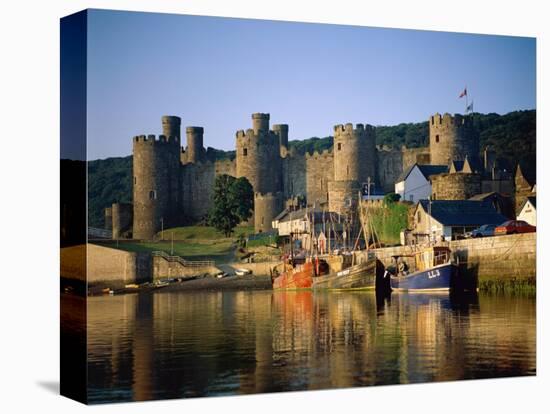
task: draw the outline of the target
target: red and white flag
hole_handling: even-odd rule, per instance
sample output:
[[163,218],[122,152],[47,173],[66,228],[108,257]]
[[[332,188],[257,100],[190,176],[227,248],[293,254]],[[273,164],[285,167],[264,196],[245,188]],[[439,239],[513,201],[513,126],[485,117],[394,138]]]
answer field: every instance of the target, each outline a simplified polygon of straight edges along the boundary
[[467,95],[467,90],[465,87],[464,90],[460,93],[459,98],[461,98]]

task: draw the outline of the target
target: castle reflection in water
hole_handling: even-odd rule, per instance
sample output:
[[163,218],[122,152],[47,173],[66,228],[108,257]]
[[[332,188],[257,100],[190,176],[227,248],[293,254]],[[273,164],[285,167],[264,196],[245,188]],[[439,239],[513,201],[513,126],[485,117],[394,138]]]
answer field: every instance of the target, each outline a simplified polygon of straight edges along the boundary
[[447,295],[397,294],[383,298],[364,292],[260,292],[155,293],[90,298],[88,306],[88,376],[91,402],[123,401],[337,388],[381,384],[394,384],[525,375],[534,375],[536,367],[535,299],[530,297],[478,296],[455,301]]

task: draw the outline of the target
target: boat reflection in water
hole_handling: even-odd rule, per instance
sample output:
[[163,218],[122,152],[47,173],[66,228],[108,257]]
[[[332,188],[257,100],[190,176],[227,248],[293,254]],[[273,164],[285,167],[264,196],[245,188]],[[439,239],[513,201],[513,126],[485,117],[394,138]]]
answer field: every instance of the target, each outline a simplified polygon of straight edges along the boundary
[[482,295],[459,300],[447,294],[418,294],[393,292],[390,296],[380,296],[368,291],[306,291],[205,292],[161,292],[90,298],[88,308],[88,374],[90,403],[108,402],[320,389],[343,387],[527,375],[535,375],[535,299],[530,297],[494,296]]

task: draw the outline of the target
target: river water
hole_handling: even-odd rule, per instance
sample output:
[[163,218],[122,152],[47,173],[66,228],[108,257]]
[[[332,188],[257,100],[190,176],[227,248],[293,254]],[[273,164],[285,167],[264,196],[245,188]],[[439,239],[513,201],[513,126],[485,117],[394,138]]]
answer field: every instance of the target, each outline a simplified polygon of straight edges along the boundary
[[481,294],[456,300],[447,294],[417,294],[395,293],[383,299],[370,292],[281,292],[259,291],[217,292],[158,292],[88,298],[88,365],[89,401],[93,403],[320,389],[530,375],[536,374],[536,308],[534,296],[510,296]]

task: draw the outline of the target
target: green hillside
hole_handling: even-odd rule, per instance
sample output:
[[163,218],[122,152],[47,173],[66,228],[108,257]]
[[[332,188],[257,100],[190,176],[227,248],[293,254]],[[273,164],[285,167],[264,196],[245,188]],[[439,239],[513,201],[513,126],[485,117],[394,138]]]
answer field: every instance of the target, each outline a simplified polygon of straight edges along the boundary
[[[475,132],[479,137],[481,149],[487,145],[492,145],[504,165],[511,170],[519,160],[527,175],[534,177],[536,165],[536,111],[532,110],[511,112],[503,116],[495,113],[485,114],[473,113]],[[103,227],[104,223],[103,209],[115,202],[131,202],[132,156],[90,161],[88,174],[89,180],[89,215],[90,225],[96,227]],[[410,148],[428,146],[428,121],[417,123],[405,123],[393,126],[376,126],[377,144],[399,147],[405,145]],[[289,142],[289,146],[294,148],[300,154],[310,153],[332,148],[333,142],[333,136],[329,136],[322,138],[315,137],[303,140],[294,140]],[[219,150],[209,147],[207,151],[207,158],[211,160],[222,159],[231,159],[235,157],[235,151],[227,151]]]

